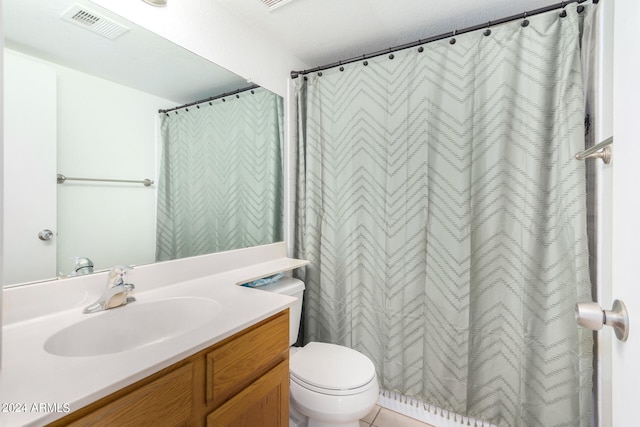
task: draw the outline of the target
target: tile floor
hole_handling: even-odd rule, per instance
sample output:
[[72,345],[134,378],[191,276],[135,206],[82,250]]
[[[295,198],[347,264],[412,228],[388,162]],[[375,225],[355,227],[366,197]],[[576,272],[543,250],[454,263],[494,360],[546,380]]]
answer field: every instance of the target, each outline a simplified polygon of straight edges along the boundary
[[376,405],[372,411],[364,418],[360,420],[360,427],[433,427],[433,426],[387,409]]

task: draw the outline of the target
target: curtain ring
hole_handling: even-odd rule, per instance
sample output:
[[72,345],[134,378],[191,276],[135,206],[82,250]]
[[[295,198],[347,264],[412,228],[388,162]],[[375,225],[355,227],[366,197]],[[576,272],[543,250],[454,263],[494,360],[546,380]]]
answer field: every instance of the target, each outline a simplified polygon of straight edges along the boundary
[[457,30],[454,30],[452,36],[452,37],[449,42],[452,45],[456,43],[455,35],[456,35]]
[[567,13],[565,9],[566,3],[567,2],[563,1],[561,3],[561,7],[563,10],[561,11],[559,16],[562,18],[566,17],[567,15]]
[[395,57],[393,53],[392,54],[392,50],[390,47],[388,51],[389,53],[389,59],[393,60]]
[[490,30],[491,21],[488,21],[487,25],[487,29],[486,29],[483,34],[485,35],[483,36],[487,36],[491,35],[491,28]]
[[527,18],[527,12],[524,12],[523,16],[523,20],[521,24],[522,27],[527,27],[529,25],[529,21],[525,18]]

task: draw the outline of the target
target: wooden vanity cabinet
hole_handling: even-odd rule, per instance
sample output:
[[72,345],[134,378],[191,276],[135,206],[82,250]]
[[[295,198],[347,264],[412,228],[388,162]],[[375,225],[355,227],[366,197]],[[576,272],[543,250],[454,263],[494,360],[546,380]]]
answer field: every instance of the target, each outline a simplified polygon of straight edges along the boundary
[[163,370],[55,421],[49,426],[145,426],[270,427],[287,427],[289,410],[289,309],[279,313]]

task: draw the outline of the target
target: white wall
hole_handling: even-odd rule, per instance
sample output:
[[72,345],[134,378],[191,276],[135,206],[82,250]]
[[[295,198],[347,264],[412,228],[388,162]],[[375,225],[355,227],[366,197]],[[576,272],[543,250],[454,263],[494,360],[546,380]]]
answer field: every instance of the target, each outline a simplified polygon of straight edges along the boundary
[[638,101],[640,97],[640,56],[638,52],[640,4],[637,0],[615,0],[613,116],[614,143],[613,148],[613,174],[612,201],[613,205],[612,298],[624,301],[629,311],[630,329],[627,343],[613,339],[612,381],[613,427],[638,426],[638,384],[640,380],[640,308],[640,288],[638,276],[640,229],[640,191],[638,187],[640,180],[640,138],[638,134]]
[[[3,103],[0,103],[0,152],[4,152],[4,107]],[[0,289],[0,370],[2,365],[2,332],[3,306],[2,297],[3,293]],[[4,76],[4,62],[3,57],[0,57],[0,99],[4,99],[4,92],[3,88]],[[3,212],[3,171],[3,162],[0,162],[0,212]],[[2,245],[0,245],[0,277],[2,277],[3,265],[3,252]],[[0,28],[0,50],[4,51],[4,37],[2,28]],[[0,221],[0,242],[3,241],[3,221]],[[0,0],[0,22],[2,22],[3,14],[2,0]]]
[[142,26],[189,50],[239,75],[284,97],[286,93],[287,82],[290,71],[310,67],[303,63],[281,46],[275,44],[266,36],[228,11],[218,2],[211,0],[191,1],[169,0],[166,7],[153,7],[141,1],[123,0],[90,0],[93,2],[137,24]]
[[[131,179],[135,180],[152,179],[157,183],[157,110],[174,102],[48,62],[55,69],[57,76],[57,171],[69,177]],[[94,261],[96,269],[104,269],[119,264],[145,264],[155,261],[155,203],[157,186],[145,187],[141,184],[101,183],[84,183],[69,181],[57,186],[57,245],[58,271],[68,275],[72,270],[74,256],[86,256]],[[34,61],[23,61],[21,66],[28,66]],[[21,218],[7,218],[8,223]],[[31,103],[36,100],[28,99],[23,102]]]
[[[589,160],[595,163],[597,169],[598,237],[598,280],[597,301],[605,308],[611,308],[612,243],[611,238],[613,205],[611,196],[613,184],[612,176],[615,162],[606,166],[601,160]],[[600,101],[597,107],[595,121],[596,143],[603,141],[613,134],[613,116],[612,112],[613,98],[613,49],[614,15],[613,4],[612,0],[607,0],[600,3],[598,7],[601,27],[600,38],[599,72],[597,82],[599,89]],[[612,411],[611,348],[613,334],[611,328],[603,328],[598,334],[597,364],[598,386],[597,394],[598,410],[598,427],[611,427]]]
[[[157,184],[156,157],[157,153],[156,124],[157,112],[162,106],[176,104],[174,102],[69,69],[58,67],[58,172],[71,177],[108,178],[131,180],[153,179]],[[93,260],[97,270],[124,263],[141,264],[153,262],[155,258],[155,202],[157,185],[145,187],[141,184],[68,183],[58,186],[58,266],[73,266],[73,256],[87,256]]]

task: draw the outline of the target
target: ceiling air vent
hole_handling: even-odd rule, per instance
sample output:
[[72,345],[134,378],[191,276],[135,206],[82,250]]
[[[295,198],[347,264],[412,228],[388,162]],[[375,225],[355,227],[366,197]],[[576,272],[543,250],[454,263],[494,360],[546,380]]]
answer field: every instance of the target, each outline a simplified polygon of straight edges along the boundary
[[80,26],[110,39],[115,39],[130,29],[95,12],[76,4],[61,15],[62,19]]
[[261,0],[264,4],[268,6],[271,11],[276,9],[292,1],[293,0]]

